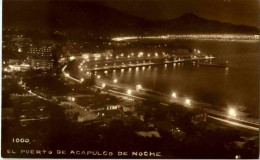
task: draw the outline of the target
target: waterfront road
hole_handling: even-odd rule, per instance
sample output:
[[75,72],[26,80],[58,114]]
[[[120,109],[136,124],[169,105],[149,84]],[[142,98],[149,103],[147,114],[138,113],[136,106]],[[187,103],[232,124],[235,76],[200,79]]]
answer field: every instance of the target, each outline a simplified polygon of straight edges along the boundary
[[[174,97],[174,96],[156,92],[154,90],[154,94],[150,94],[152,93],[151,91],[147,92],[148,89],[141,88],[137,89],[135,87],[129,88],[131,87],[120,84],[110,83],[106,80],[102,79],[98,79],[95,87],[100,89],[104,92],[106,92],[112,95],[123,98],[135,100],[144,100],[153,99],[157,100],[161,102],[161,105],[170,106],[173,104],[179,104],[185,107],[190,108],[197,108],[201,109],[208,114],[208,118],[223,122],[232,125],[246,129],[254,131],[259,131],[259,121],[256,119],[251,118],[244,116],[237,115],[233,116],[224,111],[220,111],[208,108],[211,104],[207,104],[198,102],[182,97]],[[73,81],[77,83],[81,83],[83,81],[72,77],[67,73],[66,74],[65,70],[67,66],[66,65],[62,68],[62,72],[68,81],[69,80]]]

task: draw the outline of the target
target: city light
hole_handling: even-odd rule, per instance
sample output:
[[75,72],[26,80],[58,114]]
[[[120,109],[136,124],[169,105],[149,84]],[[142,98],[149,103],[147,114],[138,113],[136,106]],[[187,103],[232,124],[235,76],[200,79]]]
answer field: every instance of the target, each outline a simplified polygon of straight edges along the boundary
[[176,98],[177,97],[175,92],[173,92],[172,95],[173,98]]
[[132,94],[132,90],[130,89],[128,89],[127,92],[128,95],[131,95]]
[[142,88],[141,84],[137,85],[136,86],[136,90],[138,90],[142,89]]
[[191,104],[190,99],[187,98],[185,101],[186,104],[189,105]]
[[88,59],[90,57],[87,55],[83,55],[81,56],[85,59]]
[[85,81],[84,80],[84,78],[81,78],[81,82]]
[[113,81],[114,83],[118,83],[116,82],[119,80],[115,79]]
[[102,88],[105,88],[106,86],[106,84],[104,83],[102,83]]
[[97,79],[100,79],[102,77],[99,75],[97,75]]
[[107,74],[107,71],[104,71],[105,74]]
[[237,116],[236,110],[234,108],[230,108],[228,112],[229,115],[235,117]]
[[71,55],[70,60],[74,60],[75,58],[76,57],[72,56]]
[[[170,35],[166,35],[154,36],[133,37],[135,36],[129,37],[118,37],[111,39],[114,41],[124,41],[136,39],[182,39],[195,40],[197,39],[202,40],[227,41],[254,41],[252,42],[259,40],[260,38],[260,36],[259,35],[255,35],[237,34],[174,34]],[[193,50],[196,51],[196,49]]]

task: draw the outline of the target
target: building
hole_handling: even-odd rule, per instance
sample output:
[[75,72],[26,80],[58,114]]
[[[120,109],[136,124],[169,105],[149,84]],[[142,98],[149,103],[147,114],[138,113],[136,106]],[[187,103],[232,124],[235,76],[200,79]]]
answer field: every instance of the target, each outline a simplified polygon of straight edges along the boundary
[[6,68],[4,71],[10,72],[19,71],[26,71],[30,69],[30,65],[28,64],[21,63],[23,64],[18,64],[10,65],[7,67]]
[[34,69],[40,69],[45,70],[52,69],[53,67],[53,60],[51,59],[47,59],[47,58],[45,59],[31,59],[31,68]]
[[52,45],[43,45],[41,46],[34,46],[30,47],[28,53],[29,53],[29,57],[32,58],[40,59],[43,58],[51,58],[53,55],[53,49]]
[[16,65],[20,63],[20,60],[18,59],[9,59],[8,62],[8,64],[12,65]]

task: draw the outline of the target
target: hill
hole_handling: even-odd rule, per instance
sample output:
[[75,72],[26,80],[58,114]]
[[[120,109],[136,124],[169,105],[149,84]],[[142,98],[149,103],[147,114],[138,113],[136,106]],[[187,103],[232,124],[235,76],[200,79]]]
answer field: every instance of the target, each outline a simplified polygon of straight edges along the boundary
[[259,33],[259,29],[252,27],[240,25],[234,25],[227,23],[222,23],[215,20],[210,20],[199,17],[191,13],[183,15],[175,19],[169,20],[152,21],[142,18],[126,14],[111,8],[102,6],[94,2],[78,1],[41,1],[37,2],[29,1],[3,1],[3,27],[16,27],[35,30],[63,30],[71,32],[89,33],[90,32],[101,34],[150,34],[173,33],[244,33],[257,34]]

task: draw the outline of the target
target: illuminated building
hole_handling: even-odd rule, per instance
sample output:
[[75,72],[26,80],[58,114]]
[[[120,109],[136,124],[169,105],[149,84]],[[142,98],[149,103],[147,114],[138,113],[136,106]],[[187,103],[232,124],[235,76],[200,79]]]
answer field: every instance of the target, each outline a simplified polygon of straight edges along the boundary
[[31,59],[31,68],[34,69],[44,69],[42,70],[52,69],[53,67],[53,60],[49,59]]

